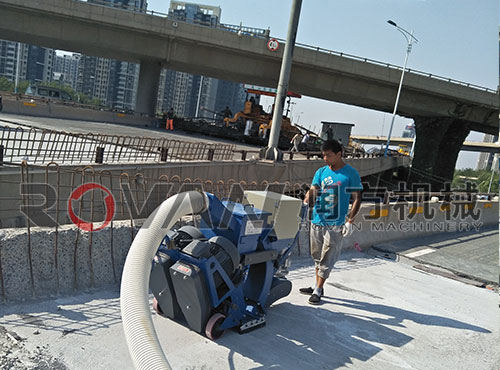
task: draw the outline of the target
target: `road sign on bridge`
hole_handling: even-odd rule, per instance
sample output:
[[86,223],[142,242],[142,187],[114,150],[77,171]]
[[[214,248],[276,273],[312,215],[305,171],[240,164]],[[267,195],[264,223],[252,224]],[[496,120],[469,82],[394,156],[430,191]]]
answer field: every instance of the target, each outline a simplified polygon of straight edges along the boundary
[[273,52],[278,50],[279,46],[279,43],[277,39],[273,38],[270,38],[267,44],[268,49]]

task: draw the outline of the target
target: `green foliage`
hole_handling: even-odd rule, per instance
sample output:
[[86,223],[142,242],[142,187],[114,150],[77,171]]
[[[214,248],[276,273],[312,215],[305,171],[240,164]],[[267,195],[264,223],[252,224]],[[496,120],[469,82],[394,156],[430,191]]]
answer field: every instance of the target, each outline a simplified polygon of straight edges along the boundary
[[[92,105],[98,107],[102,105],[100,99],[96,98],[92,98],[82,93],[78,93],[69,86],[65,85],[58,81],[53,81],[49,82],[42,82],[40,86],[57,88],[68,93],[71,97],[73,101],[79,103],[83,104]],[[14,92],[14,88],[15,84],[11,81],[4,77],[0,77],[0,91]],[[22,81],[18,83],[18,93],[23,94],[25,93],[27,88],[31,84],[30,81]]]
[[26,90],[30,84],[30,82],[28,81],[22,81],[18,83],[18,93],[23,94],[27,91]]
[[[0,77],[0,91],[3,91],[14,92],[15,88],[15,83],[9,80],[5,77]],[[29,81],[20,81],[18,84],[18,92],[22,94],[25,92],[30,83]]]
[[[490,183],[492,172],[488,170],[475,170],[468,168],[469,169],[455,170],[452,186],[453,189],[465,189],[468,181],[476,190],[482,193],[488,192],[488,188]],[[498,193],[499,189],[499,176],[498,172],[495,172],[492,180],[490,192],[494,193]]]
[[9,80],[5,77],[0,77],[0,91],[4,91],[13,92],[14,90],[14,83]]
[[85,105],[93,105],[97,107],[101,105],[101,101],[97,98],[92,98],[82,93],[75,93],[75,96],[74,101]]

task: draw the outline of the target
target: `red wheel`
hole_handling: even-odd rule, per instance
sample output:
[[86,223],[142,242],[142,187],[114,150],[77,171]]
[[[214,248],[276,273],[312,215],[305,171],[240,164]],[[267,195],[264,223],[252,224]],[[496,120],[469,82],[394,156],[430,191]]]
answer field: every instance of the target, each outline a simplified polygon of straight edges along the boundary
[[210,318],[207,323],[205,331],[206,336],[211,340],[215,340],[219,338],[223,335],[224,331],[224,330],[220,328],[221,324],[225,320],[226,316],[222,314],[218,313],[217,313],[210,317]]
[[154,296],[152,303],[154,311],[159,315],[163,317],[165,317],[165,315],[161,309],[158,302],[156,298]]

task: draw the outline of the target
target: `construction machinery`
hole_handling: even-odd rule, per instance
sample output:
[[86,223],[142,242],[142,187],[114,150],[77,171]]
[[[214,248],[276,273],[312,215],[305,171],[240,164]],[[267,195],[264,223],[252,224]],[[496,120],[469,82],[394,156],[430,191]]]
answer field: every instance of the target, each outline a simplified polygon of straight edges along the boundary
[[410,150],[406,144],[400,144],[399,143],[397,152],[402,155],[409,156],[410,154]]
[[[269,113],[265,112],[261,105],[257,104],[252,100],[250,100],[245,102],[243,111],[238,112],[232,117],[227,117],[223,119],[226,127],[237,125],[243,131],[245,136],[255,136],[256,134],[260,138],[267,138],[267,134],[272,125],[272,116],[273,110]],[[282,119],[280,133],[288,141],[296,134],[301,132],[291,124],[290,118],[285,115]],[[292,95],[288,95],[288,104],[289,106]],[[289,93],[293,94],[296,98],[297,94]]]
[[149,287],[154,294],[153,307],[158,314],[179,322],[185,322],[190,329],[206,335],[209,339],[217,339],[226,329],[236,328],[241,334],[266,324],[266,310],[273,302],[291,293],[291,283],[280,274],[287,259],[297,241],[302,205],[301,200],[277,193],[265,191],[245,191],[241,203],[226,200],[222,202],[213,195],[207,193],[208,207],[201,215],[200,227],[184,226],[177,230],[170,230],[161,243],[154,258]]
[[[283,268],[298,239],[299,226],[307,212],[302,200],[268,191],[246,191],[238,196],[241,201],[229,200],[221,201],[211,194],[197,191],[189,191],[174,195],[163,201],[145,221],[132,242],[123,269],[120,292],[120,301],[123,329],[132,360],[137,369],[171,370],[153,324],[148,292],[150,288],[154,295],[153,306],[157,313],[184,324],[190,328],[215,340],[227,329],[234,328],[243,333],[266,324],[266,311],[272,303],[290,293],[292,284],[284,277]],[[200,223],[198,227],[182,227],[177,230],[173,229],[177,221],[188,215],[199,215]]]
[[[217,118],[212,121],[205,119],[177,119],[176,127],[186,131],[263,146],[267,145],[268,134],[272,125],[273,108],[269,114],[253,97],[245,102],[243,110],[238,112],[231,117],[225,116],[226,112],[215,112],[204,107],[200,109],[210,112]],[[284,150],[291,150],[292,140],[296,134],[309,134],[309,141],[299,144],[299,151],[319,152],[323,141],[334,138],[344,145],[345,154],[364,154],[365,152],[360,144],[352,141],[350,137],[351,130],[354,124],[337,122],[322,121],[321,132],[318,134],[311,130],[296,123],[292,125],[289,116],[292,98],[301,98],[301,95],[288,91],[285,114],[282,118],[278,148]],[[258,95],[275,96],[275,92],[271,89],[259,88],[248,85],[247,90],[248,94]]]

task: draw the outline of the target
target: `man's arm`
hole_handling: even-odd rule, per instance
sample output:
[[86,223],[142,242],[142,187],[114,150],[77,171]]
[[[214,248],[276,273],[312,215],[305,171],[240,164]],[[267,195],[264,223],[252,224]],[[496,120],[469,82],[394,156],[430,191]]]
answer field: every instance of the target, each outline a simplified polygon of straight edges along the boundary
[[352,193],[353,200],[353,204],[351,209],[348,214],[346,222],[350,222],[350,223],[354,222],[355,217],[359,211],[361,203],[361,191],[357,191]]
[[304,202],[302,203],[309,205],[310,207],[314,206],[318,192],[319,188],[316,186],[312,186],[308,191],[305,196]]

